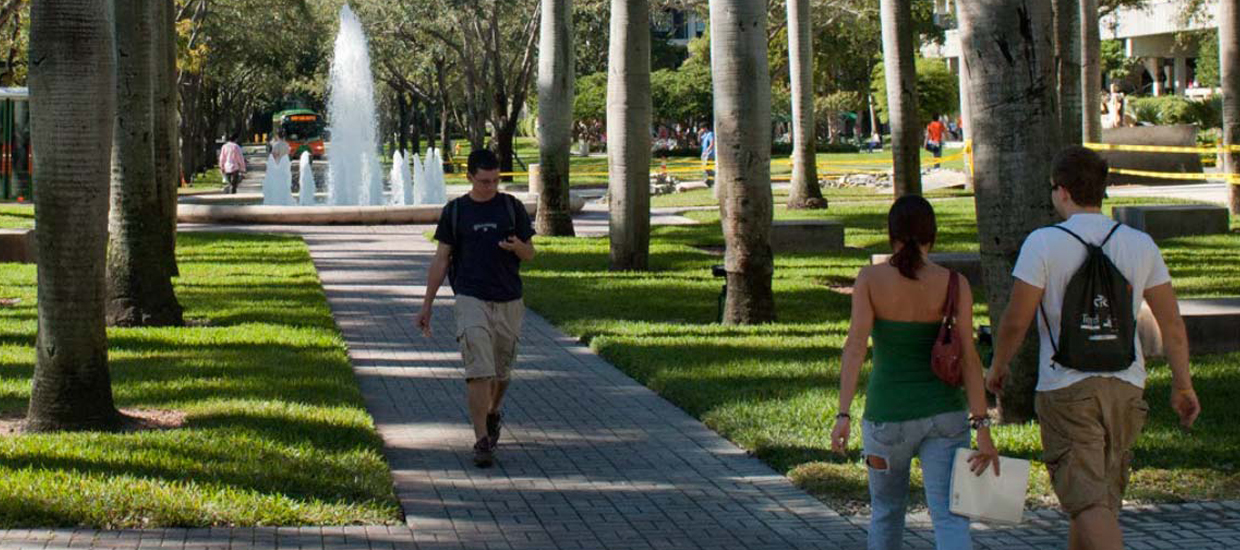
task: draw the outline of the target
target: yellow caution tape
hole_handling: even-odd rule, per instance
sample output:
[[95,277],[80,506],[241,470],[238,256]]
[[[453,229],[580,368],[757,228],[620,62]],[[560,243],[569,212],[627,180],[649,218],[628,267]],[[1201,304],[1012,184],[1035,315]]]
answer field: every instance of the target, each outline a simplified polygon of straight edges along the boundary
[[1212,173],[1182,173],[1160,172],[1128,169],[1112,168],[1110,172],[1116,174],[1165,179],[1206,181],[1217,179],[1221,179],[1229,183],[1240,185],[1240,175],[1234,174]]
[[1240,145],[1233,145],[1229,147],[1224,145],[1206,147],[1168,146],[1137,145],[1100,143],[1086,143],[1082,145],[1093,150],[1140,152],[1169,153],[1177,153],[1181,154],[1188,153],[1211,154],[1229,151],[1240,152]]

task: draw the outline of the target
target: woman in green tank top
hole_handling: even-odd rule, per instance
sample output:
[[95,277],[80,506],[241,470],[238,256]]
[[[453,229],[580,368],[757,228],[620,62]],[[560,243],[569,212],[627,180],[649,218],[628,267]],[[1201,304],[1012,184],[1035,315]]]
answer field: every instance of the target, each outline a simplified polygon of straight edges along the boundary
[[928,254],[937,233],[933,207],[921,196],[905,196],[895,201],[888,215],[888,230],[894,253],[887,264],[863,267],[854,285],[850,331],[842,354],[839,412],[832,435],[832,449],[843,454],[847,449],[851,426],[850,410],[867,349],[867,340],[873,338],[873,367],[869,375],[862,425],[863,454],[868,467],[872,514],[868,545],[870,550],[901,549],[912,457],[921,458],[926,498],[934,526],[937,549],[971,549],[968,519],[949,512],[950,481],[956,449],[970,447],[970,425],[977,430],[979,450],[970,459],[971,469],[980,476],[991,464],[998,473],[998,456],[990,437],[980,361],[972,344],[972,293],[967,282],[961,278],[957,299],[957,336],[966,342],[962,359],[965,391],[941,381],[930,367],[931,350],[939,333],[950,271],[929,261]]

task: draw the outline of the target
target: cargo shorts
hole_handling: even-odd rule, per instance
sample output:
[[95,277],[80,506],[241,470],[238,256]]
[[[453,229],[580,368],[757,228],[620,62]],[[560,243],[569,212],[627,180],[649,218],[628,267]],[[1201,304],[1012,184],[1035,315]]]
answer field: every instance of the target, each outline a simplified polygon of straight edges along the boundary
[[1116,378],[1095,376],[1061,389],[1037,393],[1035,404],[1042,433],[1043,457],[1054,489],[1064,511],[1074,518],[1080,513],[1095,506],[1103,506],[1118,514],[1122,504],[1122,497],[1128,481],[1132,454],[1131,448],[1144,427],[1149,408],[1143,397],[1143,389]]
[[456,337],[461,350],[466,380],[490,378],[508,381],[516,357],[518,340],[525,310],[522,299],[505,302],[488,302],[470,296],[458,295],[455,300],[454,311],[456,322]]

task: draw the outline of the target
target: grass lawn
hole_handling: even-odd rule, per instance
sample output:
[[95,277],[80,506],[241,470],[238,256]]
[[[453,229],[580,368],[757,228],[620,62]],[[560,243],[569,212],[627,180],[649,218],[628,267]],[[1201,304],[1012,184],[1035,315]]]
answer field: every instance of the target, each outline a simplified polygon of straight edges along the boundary
[[[833,217],[845,221],[848,250],[832,255],[793,254],[777,256],[774,284],[779,323],[743,327],[714,325],[720,281],[710,276],[710,266],[723,260],[695,246],[723,244],[716,211],[690,212],[704,225],[655,228],[651,244],[651,273],[614,273],[607,270],[607,239],[539,238],[540,255],[524,272],[527,304],[569,333],[580,337],[610,361],[827,502],[842,509],[859,509],[868,504],[865,470],[859,459],[860,429],[854,429],[851,455],[839,457],[829,451],[829,434],[835,413],[841,348],[847,333],[850,297],[842,292],[873,253],[888,251],[885,230],[887,202],[837,200],[828,211],[776,211],[777,219]],[[1193,358],[1196,384],[1206,411],[1190,436],[1181,432],[1167,404],[1170,380],[1165,362],[1152,361],[1147,397],[1152,406],[1149,424],[1136,448],[1135,469],[1128,497],[1148,501],[1240,497],[1240,432],[1234,429],[1240,414],[1224,404],[1240,390],[1240,353]],[[1233,223],[1233,234],[1167,240],[1161,245],[1181,296],[1240,295],[1240,224]],[[934,201],[940,226],[938,251],[977,251],[976,228],[971,198],[938,198]],[[1037,460],[1041,450],[1036,425],[1000,426],[995,435],[1002,453]],[[1028,499],[1033,505],[1053,502],[1043,467],[1036,466]],[[863,391],[851,412],[858,419],[865,404]],[[985,322],[986,304],[975,304],[978,324]],[[1141,202],[1127,199],[1110,201],[1117,205]],[[913,500],[922,499],[917,486]]]
[[220,191],[224,186],[223,177],[218,168],[213,168],[205,171],[194,174],[191,181],[187,182],[187,185],[177,187],[178,195],[186,195],[197,194]]
[[[820,176],[849,172],[891,169],[890,151],[877,153],[819,153],[817,157],[820,164]],[[596,153],[588,157],[574,155],[570,156],[571,186],[605,186],[607,182],[608,158]],[[702,162],[696,157],[676,157],[666,158],[652,157],[652,171],[656,172],[664,168],[682,180],[703,180]],[[517,137],[514,144],[515,153],[514,168],[515,172],[524,172],[528,169],[523,166],[539,162],[539,152],[535,138]],[[775,180],[787,180],[791,173],[792,166],[789,157],[773,157],[771,174]],[[463,164],[470,151],[468,142],[460,141],[460,154],[453,160]],[[449,183],[464,183],[464,168],[455,173],[445,175]],[[962,170],[965,165],[960,158],[941,163],[943,167]],[[948,149],[943,152],[944,159],[959,154],[960,149]],[[523,174],[514,176],[514,183],[523,184],[528,178]],[[929,154],[923,152],[923,162],[931,161]]]
[[[112,434],[78,433],[0,436],[0,527],[43,526],[129,527],[382,524],[402,521],[380,441],[366,410],[305,244],[293,237],[182,233],[177,239],[181,276],[176,279],[177,296],[195,327],[108,329],[114,395],[119,408],[181,410],[188,416],[181,429]],[[0,264],[0,298],[21,298],[18,304],[0,308],[0,417],[20,414],[27,406],[34,356],[36,282],[34,265]]]
[[21,229],[34,227],[34,209],[32,203],[8,203],[4,204],[0,204],[0,228],[7,229]]

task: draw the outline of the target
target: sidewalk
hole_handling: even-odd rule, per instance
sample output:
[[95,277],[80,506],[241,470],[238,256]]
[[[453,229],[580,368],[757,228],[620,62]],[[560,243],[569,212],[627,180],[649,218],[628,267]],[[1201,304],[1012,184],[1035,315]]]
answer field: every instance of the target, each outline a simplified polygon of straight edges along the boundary
[[[472,432],[467,425],[450,305],[451,289],[442,289],[435,309],[433,338],[425,340],[413,325],[434,245],[425,239],[426,226],[334,227],[199,227],[182,229],[300,233],[306,240],[385,449],[407,526],[174,529],[123,531],[65,530],[0,530],[0,550],[81,548],[266,549],[400,550],[409,549],[841,549],[864,548],[866,517],[844,518],[795,487],[788,480],[631,379],[532,312],[527,313],[517,371],[505,408],[505,425],[496,467],[477,470],[471,461]],[[1156,506],[1126,510],[1123,519],[1130,549],[1240,549],[1240,502]],[[1039,511],[1019,528],[975,526],[975,547],[1008,550],[1065,548],[1067,523],[1057,511]],[[933,536],[925,514],[911,515],[905,548],[933,548]]]

